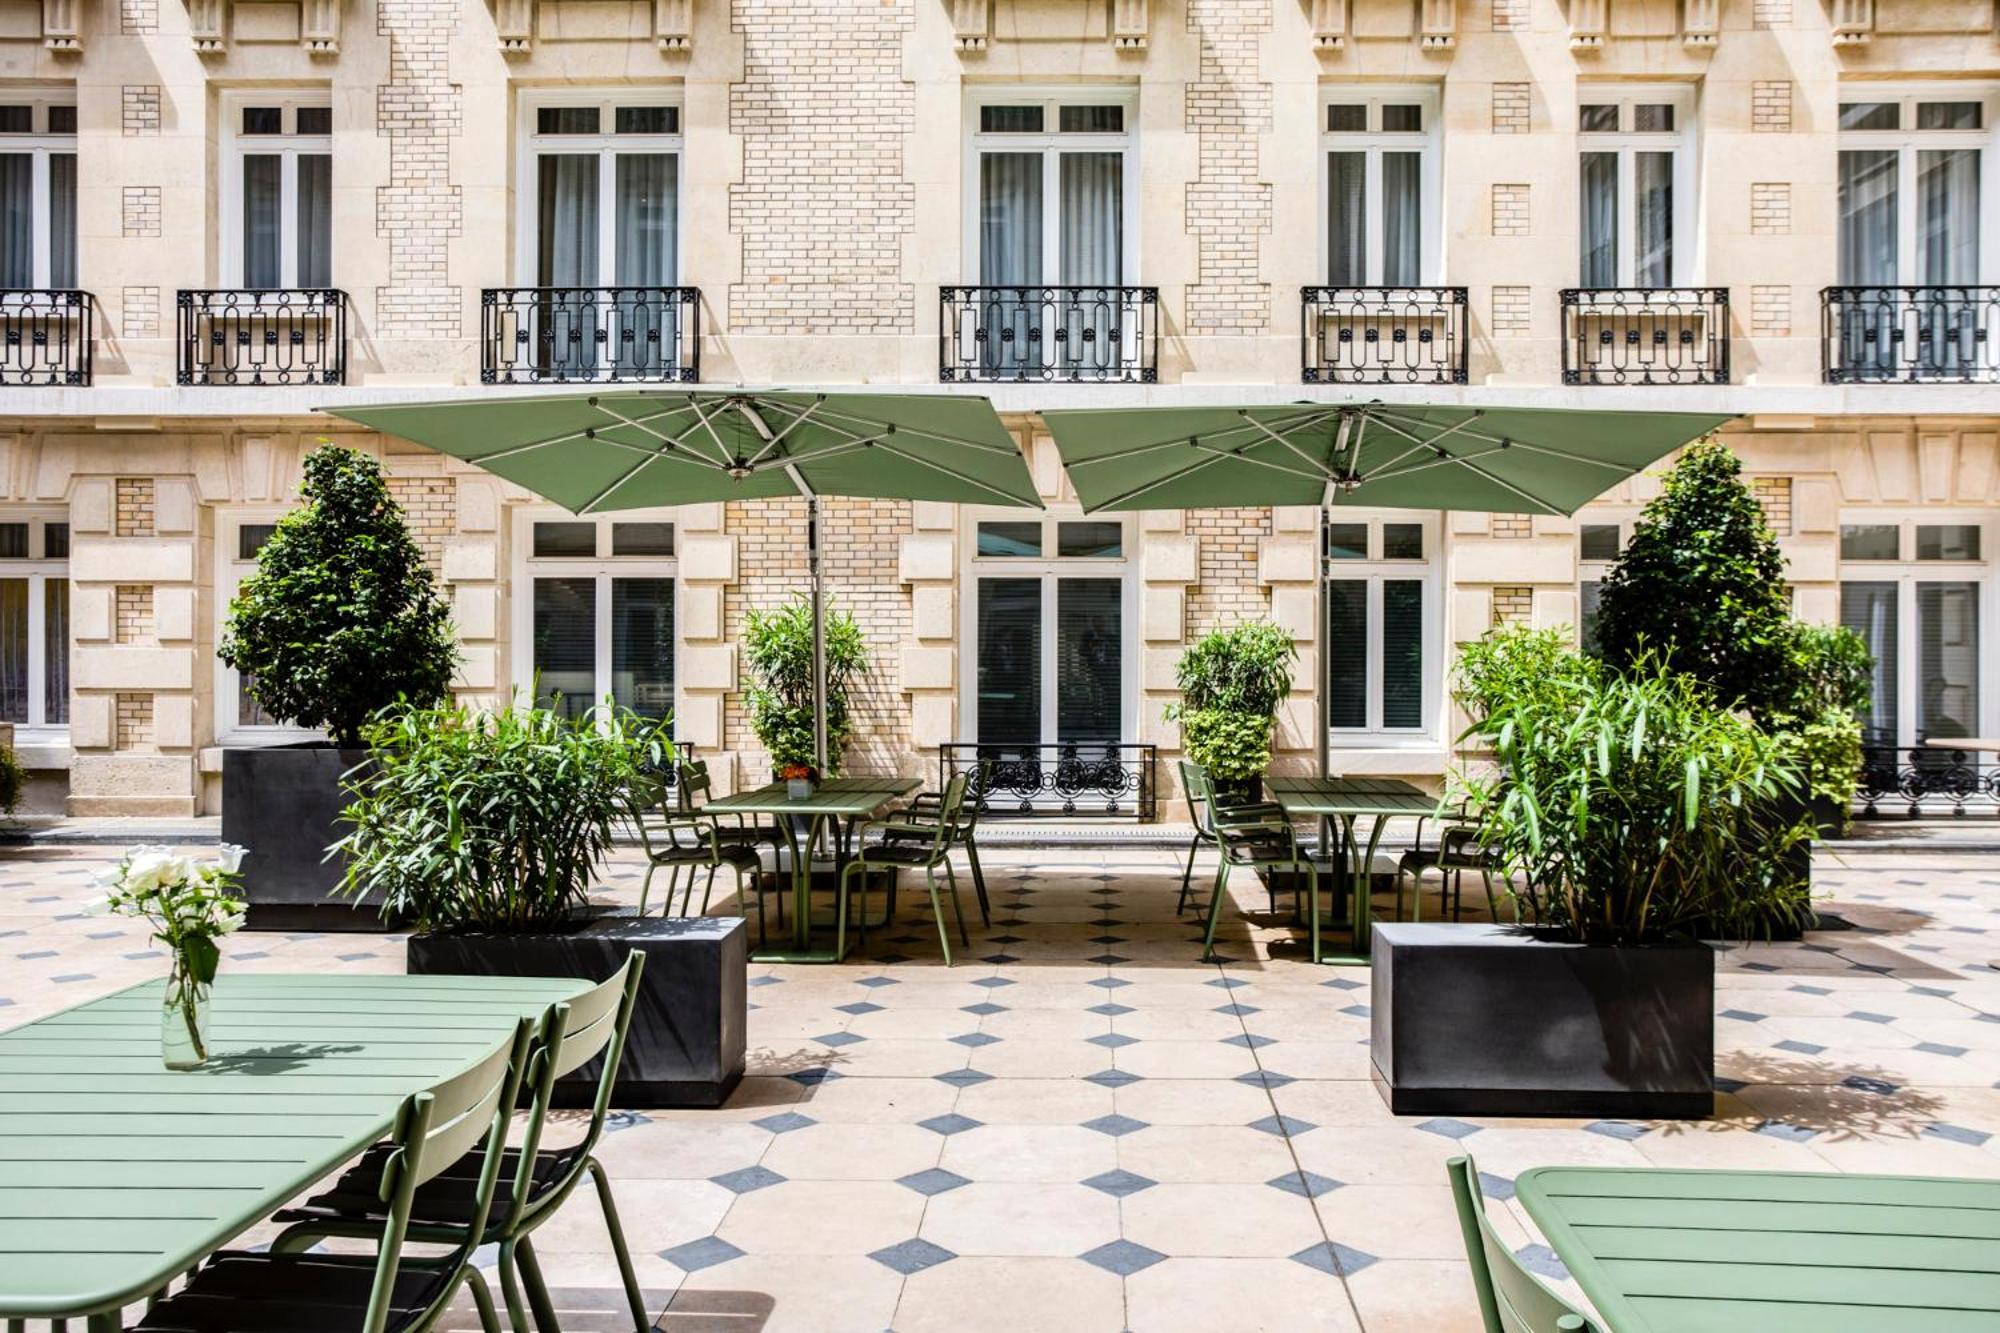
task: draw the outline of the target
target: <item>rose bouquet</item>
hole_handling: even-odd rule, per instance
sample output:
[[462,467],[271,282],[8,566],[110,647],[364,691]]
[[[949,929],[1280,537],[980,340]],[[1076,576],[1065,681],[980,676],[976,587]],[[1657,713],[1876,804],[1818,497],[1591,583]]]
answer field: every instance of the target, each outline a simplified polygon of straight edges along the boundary
[[171,960],[162,1013],[163,1056],[169,1068],[193,1068],[207,1061],[207,1003],[219,962],[219,938],[242,927],[246,905],[237,891],[244,848],[224,844],[214,859],[195,859],[163,846],[134,847],[105,878],[111,912],[143,919],[153,927],[153,938],[168,948]]

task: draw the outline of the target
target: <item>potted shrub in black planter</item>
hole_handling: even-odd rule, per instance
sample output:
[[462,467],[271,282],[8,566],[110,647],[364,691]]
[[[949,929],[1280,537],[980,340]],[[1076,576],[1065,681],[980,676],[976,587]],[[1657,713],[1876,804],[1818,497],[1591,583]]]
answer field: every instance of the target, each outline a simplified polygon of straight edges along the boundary
[[1220,804],[1243,804],[1262,800],[1262,777],[1270,764],[1277,709],[1290,692],[1297,648],[1289,632],[1272,622],[1259,620],[1209,632],[1185,650],[1177,663],[1177,682],[1183,698],[1166,709],[1166,720],[1180,722],[1183,752],[1211,775]]
[[258,569],[233,600],[218,656],[243,675],[244,687],[274,719],[325,734],[325,741],[263,747],[228,747],[223,754],[222,839],[259,850],[242,883],[250,928],[380,929],[381,917],[327,898],[344,877],[344,866],[327,851],[339,836],[337,819],[344,804],[341,776],[368,758],[360,731],[371,713],[402,698],[428,705],[444,699],[459,659],[448,608],[372,456],[327,445],[305,459],[301,507],[286,515],[258,553]]
[[[542,708],[519,707],[497,713],[454,707],[388,709],[364,729],[374,762],[349,780],[348,834],[339,845],[348,858],[347,891],[382,885],[382,910],[413,922],[406,967],[411,974],[610,977],[634,948],[647,956],[617,1092],[618,1106],[719,1105],[743,1075],[748,941],[740,918],[660,918],[591,904],[590,887],[637,780],[673,761],[665,725],[607,705],[576,719]],[[586,1104],[594,1092],[596,1073],[587,1065],[561,1085],[565,1104]]]
[[1789,850],[1810,835],[1804,821],[1785,825],[1772,814],[1801,785],[1798,771],[1780,742],[1743,714],[1720,706],[1709,688],[1646,657],[1618,673],[1568,650],[1560,634],[1513,630],[1468,646],[1460,674],[1461,698],[1475,719],[1467,735],[1493,756],[1490,771],[1463,779],[1485,845],[1498,853],[1514,882],[1522,924],[1386,924],[1374,929],[1371,1057],[1378,1084],[1395,1113],[1687,1118],[1711,1114],[1713,1097],[1714,953],[1689,932],[1694,923],[1719,922],[1740,937],[1765,934],[1809,912],[1809,891],[1787,868]]

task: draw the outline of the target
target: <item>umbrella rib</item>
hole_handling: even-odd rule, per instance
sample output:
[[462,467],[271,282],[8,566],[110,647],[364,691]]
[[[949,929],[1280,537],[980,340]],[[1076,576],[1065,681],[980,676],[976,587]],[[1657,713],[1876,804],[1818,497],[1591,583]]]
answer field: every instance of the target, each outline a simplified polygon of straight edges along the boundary
[[1216,459],[1227,459],[1272,470],[1318,482],[1328,481],[1328,474],[1318,471],[1306,471],[1280,463],[1254,457],[1242,452],[1218,449],[1197,442],[1195,449]]
[[[840,412],[836,409],[827,409],[819,414],[818,422],[831,430],[843,430],[851,435],[855,433],[853,426],[869,429],[879,429],[888,424],[894,424],[896,433],[993,454],[1014,457],[1019,457],[1019,446],[1011,441],[1005,445],[955,436],[910,426],[904,423],[890,423],[856,414]],[[832,423],[837,420],[852,423],[850,427],[837,426]]]
[[1558,449],[1546,445],[1525,443],[1519,440],[1512,440],[1510,448],[1560,458],[1567,461],[1595,466],[1616,472],[1622,476],[1629,476],[1638,471],[1638,467],[1608,460],[1595,458]]
[[[1436,440],[1458,434],[1490,444],[1501,444],[1505,437],[1467,429],[1475,422],[1483,418],[1483,410],[1474,409],[1467,416],[1451,426],[1440,429],[1430,438]],[[1432,423],[1423,418],[1395,413],[1385,408],[1376,408],[1370,413],[1391,427],[1399,423],[1434,427]],[[1413,440],[1417,437],[1404,430],[1404,434]]]
[[[962,483],[1001,497],[1017,506],[1022,505],[1021,497],[964,473],[887,443],[878,443],[870,447],[879,448],[897,457],[951,477]],[[1034,502],[1034,508],[1044,508],[1038,497]]]
[[646,456],[598,493],[582,507],[574,512],[580,515],[595,512],[600,504],[608,497],[634,478],[641,471],[666,455],[662,452],[650,452]]
[[[606,407],[601,401],[593,404],[596,409],[656,440],[669,447],[662,452],[672,453],[689,446],[687,435],[675,436],[666,433],[648,424],[659,415],[671,415],[670,411],[642,417],[630,417]],[[707,424],[699,405],[690,397],[688,407],[703,424]],[[690,453],[687,460],[705,466],[715,466]],[[722,468],[727,469],[729,461],[725,456]],[[712,426],[708,432],[715,437]]]
[[1216,453],[1201,462],[1127,491],[1109,497],[1102,502],[1090,507],[1088,512],[1092,512],[1130,501],[1172,482],[1180,480],[1232,456],[1224,453]]
[[726,470],[732,467],[734,462],[727,445],[722,441],[712,422],[710,415],[704,411],[699,403],[690,397],[689,403],[698,421],[715,444],[722,467]]
[[787,406],[774,400],[758,399],[753,410],[749,404],[741,404],[741,409],[765,438],[765,445],[749,461],[749,466],[756,467],[781,447],[784,440],[792,431],[805,422],[821,407],[825,400],[821,396],[773,433],[761,413],[774,407],[782,412]]
[[1371,481],[1407,476],[1420,471],[1457,464],[1465,464],[1501,450],[1498,445],[1463,455],[1453,455],[1447,451],[1443,457],[1434,456],[1404,467],[1396,466],[1401,460],[1418,451],[1415,447],[1401,455],[1394,461],[1370,472],[1367,479]]
[[[584,430],[570,431],[557,436],[518,445],[468,460],[482,465],[487,461],[501,459],[537,449],[570,442],[588,437],[590,428]],[[642,417],[630,419],[606,412],[617,421],[632,425],[642,430],[648,430],[644,423],[664,415],[671,415],[671,409]],[[641,447],[614,440],[604,440],[605,443],[629,449],[639,449]],[[607,411],[600,406],[592,404],[594,410]],[[658,432],[648,431],[656,436]]]
[[[1273,430],[1268,425],[1246,416],[1246,422],[1261,431],[1273,441],[1297,456],[1315,470],[1310,475],[1317,480],[1328,480],[1334,475],[1331,468],[1315,459],[1286,435]],[[1239,453],[1246,461],[1258,461]]]
[[[1065,460],[1065,467],[1073,468],[1129,458],[1145,453],[1187,445],[1189,436],[1178,435],[1170,439],[1125,448],[1083,459]],[[1294,418],[1276,423],[1279,429],[1292,430],[1315,424],[1329,417],[1337,417],[1345,408],[1330,408],[1304,413]],[[1269,429],[1260,422],[1227,427],[1195,437],[1205,442],[1212,444],[1223,438],[1249,432],[1253,427]]]

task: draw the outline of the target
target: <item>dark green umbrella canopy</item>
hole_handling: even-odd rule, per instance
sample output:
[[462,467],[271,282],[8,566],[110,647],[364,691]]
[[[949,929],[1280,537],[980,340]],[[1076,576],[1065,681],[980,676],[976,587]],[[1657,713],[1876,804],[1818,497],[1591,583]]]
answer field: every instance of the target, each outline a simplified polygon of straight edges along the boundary
[[557,396],[489,398],[331,411],[336,415],[481,466],[577,513],[744,499],[814,495],[1042,506],[1020,449],[985,398],[957,395],[910,395],[792,391],[660,389]]
[[1730,414],[1596,411],[1374,403],[1300,403],[1274,406],[1056,410],[1042,412],[1085,511],[1288,505],[1348,505],[1568,515],[1656,460],[1734,418]]

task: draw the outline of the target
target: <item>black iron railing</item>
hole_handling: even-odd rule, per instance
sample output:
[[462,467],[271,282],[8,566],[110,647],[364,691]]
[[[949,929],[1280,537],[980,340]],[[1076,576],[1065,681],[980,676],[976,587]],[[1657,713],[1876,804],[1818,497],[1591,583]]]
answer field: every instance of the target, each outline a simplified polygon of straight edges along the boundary
[[1463,384],[1467,383],[1468,318],[1466,287],[1303,287],[1302,291],[1303,381],[1309,383],[1390,384]]
[[1822,347],[1824,380],[1829,383],[2000,383],[2000,286],[1842,286],[1822,290]]
[[482,382],[492,384],[600,382],[695,382],[699,381],[700,291],[692,287],[631,287],[485,289],[482,296]]
[[1566,385],[1728,384],[1729,380],[1729,294],[1726,288],[1563,289],[1563,377]]
[[177,383],[184,385],[337,385],[345,383],[347,359],[347,295],[339,289],[211,289],[179,291],[177,303]]
[[1963,816],[1971,809],[2000,815],[2000,756],[1978,752],[1923,746],[1902,749],[1892,746],[1865,746],[1861,781],[1855,797],[1865,816],[1877,816],[1886,807],[1901,806],[1910,817],[1945,812]]
[[941,288],[940,380],[944,382],[1009,381],[1156,382],[1158,373],[1159,307],[1157,287],[974,286]]
[[1068,742],[1017,745],[996,743],[950,742],[940,746],[940,785],[962,771],[974,776],[969,797],[984,797],[983,813],[994,818],[1117,818],[1150,821],[1155,817],[1157,746],[1142,743]]
[[96,302],[91,292],[71,289],[0,289],[0,386],[79,386],[91,384]]

